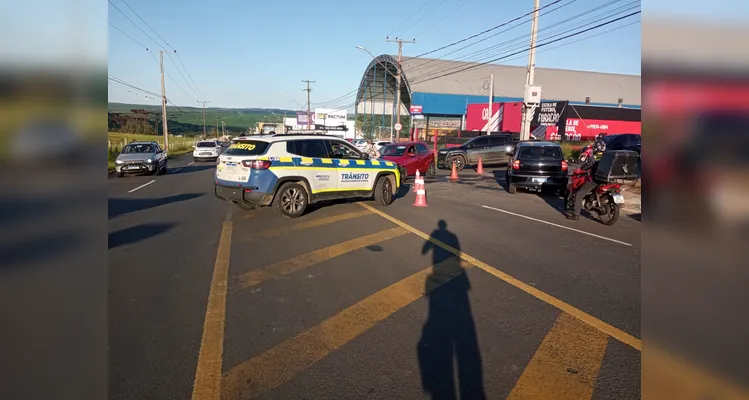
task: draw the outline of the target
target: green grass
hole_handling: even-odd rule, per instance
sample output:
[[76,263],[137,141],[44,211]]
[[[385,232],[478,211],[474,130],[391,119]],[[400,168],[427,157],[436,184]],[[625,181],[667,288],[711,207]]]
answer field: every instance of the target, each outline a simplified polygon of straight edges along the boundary
[[[108,171],[114,171],[114,161],[120,153],[123,145],[131,141],[155,141],[164,146],[163,136],[135,134],[131,134],[115,132],[108,132]],[[168,157],[173,158],[193,151],[193,146],[196,140],[191,138],[177,137],[170,135],[169,138],[170,149],[168,151]]]
[[[237,109],[223,109],[207,108],[205,121],[208,135],[212,135],[217,126],[221,130],[221,119],[225,123],[227,130],[234,133],[245,131],[249,128],[255,128],[257,122],[268,122],[281,123],[284,116],[284,110]],[[203,109],[195,107],[183,107],[177,108],[170,105],[167,109],[168,119],[183,124],[195,125],[190,130],[202,134],[203,118]],[[108,103],[109,112],[116,112],[130,115],[132,109],[145,109],[157,114],[161,114],[161,106]],[[286,114],[287,117],[295,117],[295,112],[289,110]]]

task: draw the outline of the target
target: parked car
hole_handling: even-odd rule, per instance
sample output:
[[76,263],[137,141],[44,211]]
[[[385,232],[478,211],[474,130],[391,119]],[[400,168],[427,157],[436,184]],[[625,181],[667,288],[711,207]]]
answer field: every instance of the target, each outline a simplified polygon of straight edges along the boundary
[[380,158],[388,161],[392,161],[403,167],[402,172],[404,176],[415,176],[417,169],[420,174],[432,177],[437,173],[434,161],[434,155],[423,142],[402,142],[400,143],[387,145],[380,149],[381,156]]
[[199,142],[194,146],[193,157],[193,161],[197,162],[205,160],[211,160],[216,161],[223,151],[221,143],[216,140],[204,140]]
[[115,161],[115,169],[118,177],[122,177],[127,173],[147,173],[156,175],[160,173],[167,174],[167,155],[157,142],[132,142],[127,144],[123,149]]
[[545,189],[549,189],[562,193],[568,182],[568,165],[564,158],[561,146],[557,143],[541,141],[523,141],[518,143],[512,151],[508,152],[510,159],[507,169],[506,178],[509,193],[516,193],[517,187],[539,192]]
[[379,142],[374,142],[374,147],[379,151],[381,151],[384,146],[394,143],[390,141],[377,141]]
[[603,140],[606,145],[606,150],[624,150],[635,151],[640,153],[641,149],[641,135],[637,134],[632,134],[626,133],[624,134],[616,134],[604,136]]
[[482,165],[486,165],[507,163],[509,160],[508,152],[512,150],[517,141],[513,141],[513,134],[495,134],[479,136],[474,138],[457,147],[443,148],[438,151],[437,160],[437,168],[450,169],[454,161],[458,172],[467,166],[477,165],[479,157],[482,161]]
[[351,143],[359,150],[361,150],[364,145],[365,143],[366,145],[366,140],[364,139],[356,139]]

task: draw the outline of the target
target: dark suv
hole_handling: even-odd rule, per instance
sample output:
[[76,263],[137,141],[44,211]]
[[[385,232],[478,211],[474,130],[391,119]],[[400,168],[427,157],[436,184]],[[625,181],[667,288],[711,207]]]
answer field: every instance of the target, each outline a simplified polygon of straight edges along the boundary
[[515,145],[512,134],[494,134],[475,137],[458,147],[446,148],[439,149],[437,156],[437,168],[450,169],[454,160],[458,172],[466,166],[470,166],[478,164],[479,156],[482,161],[482,165],[507,163],[509,158],[508,153]]
[[626,150],[635,151],[640,153],[641,149],[641,135],[635,134],[626,133],[624,134],[615,134],[604,136],[603,140],[606,145],[606,150]]
[[560,145],[552,142],[523,141],[518,143],[509,154],[510,158],[506,175],[509,193],[515,193],[518,187],[539,192],[544,189],[551,189],[555,191],[562,191],[568,183],[568,166],[566,162]]

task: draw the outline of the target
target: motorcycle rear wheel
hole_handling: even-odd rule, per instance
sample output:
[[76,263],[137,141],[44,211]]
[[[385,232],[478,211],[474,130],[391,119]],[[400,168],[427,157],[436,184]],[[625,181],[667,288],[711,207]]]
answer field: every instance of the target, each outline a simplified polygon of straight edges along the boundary
[[611,226],[615,224],[619,218],[620,210],[620,206],[609,199],[609,203],[603,206],[603,209],[608,211],[608,214],[604,214],[600,213],[598,214],[598,218],[601,223],[607,226]]

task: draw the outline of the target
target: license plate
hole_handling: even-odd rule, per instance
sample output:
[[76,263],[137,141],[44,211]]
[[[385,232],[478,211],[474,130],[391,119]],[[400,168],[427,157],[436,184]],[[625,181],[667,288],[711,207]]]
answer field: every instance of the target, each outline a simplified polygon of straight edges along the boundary
[[622,204],[624,203],[624,199],[622,195],[620,194],[613,194],[612,196],[615,203],[618,204]]
[[238,167],[234,164],[230,165],[231,164],[227,164],[225,169],[227,173],[228,172],[236,172],[237,168]]
[[532,182],[535,183],[545,183],[547,179],[548,178],[532,178]]
[[200,155],[206,156],[210,156],[212,154],[209,152],[201,152]]
[[141,168],[138,166],[126,166],[122,168],[125,170],[136,170]]

